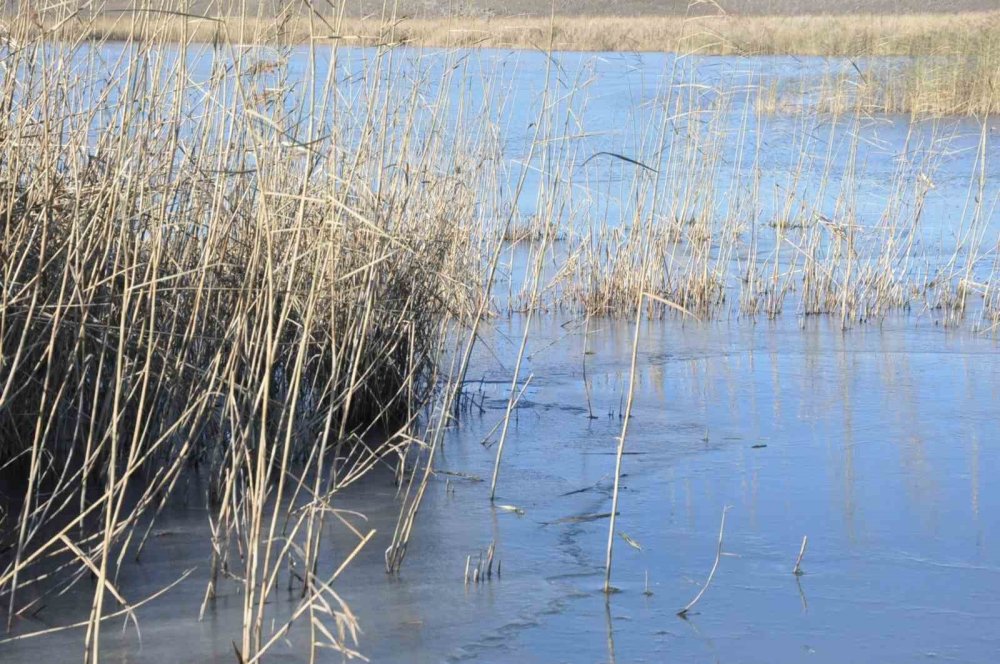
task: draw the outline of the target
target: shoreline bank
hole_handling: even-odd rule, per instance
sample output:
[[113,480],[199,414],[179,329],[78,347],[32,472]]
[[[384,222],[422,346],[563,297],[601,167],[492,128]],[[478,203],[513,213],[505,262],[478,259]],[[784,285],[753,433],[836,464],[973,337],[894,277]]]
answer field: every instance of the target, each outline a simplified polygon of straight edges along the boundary
[[411,19],[406,17],[393,20],[287,16],[224,17],[141,10],[120,10],[87,17],[75,15],[57,17],[19,16],[8,19],[5,32],[15,32],[14,23],[23,22],[58,39],[99,41],[152,40],[197,43],[220,42],[298,44],[317,42],[372,46],[480,47],[597,52],[667,52],[742,55],[890,56],[895,55],[975,55],[1000,46],[1000,11],[956,14],[773,16],[715,16],[711,17],[643,16],[628,17],[584,16]]

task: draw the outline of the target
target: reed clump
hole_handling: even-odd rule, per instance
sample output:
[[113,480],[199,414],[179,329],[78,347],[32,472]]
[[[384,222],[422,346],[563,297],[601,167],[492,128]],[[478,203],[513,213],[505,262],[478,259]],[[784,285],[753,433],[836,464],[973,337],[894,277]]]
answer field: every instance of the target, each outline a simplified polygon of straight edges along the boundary
[[[993,136],[990,121],[926,121],[920,116],[887,116],[856,106],[825,109],[804,105],[788,116],[770,116],[757,103],[759,88],[698,84],[684,73],[664,87],[652,110],[643,110],[640,138],[608,146],[605,154],[628,155],[610,169],[618,175],[593,188],[569,187],[555,197],[571,196],[561,207],[574,210],[558,243],[542,243],[522,250],[510,267],[530,265],[533,256],[546,256],[545,285],[539,289],[526,279],[500,307],[522,312],[529,301],[542,311],[565,310],[597,316],[632,317],[636,300],[642,298],[647,317],[672,314],[659,300],[672,302],[700,317],[776,317],[790,311],[800,316],[829,316],[847,327],[899,313],[926,313],[947,324],[960,324],[971,311],[976,328],[995,331],[991,303],[995,297],[997,193],[990,179]],[[583,181],[579,159],[546,172],[549,179],[562,182]],[[949,164],[947,179],[960,182],[960,200],[946,199],[935,183],[943,164]],[[779,143],[783,166],[778,172],[763,163],[765,147],[772,152]],[[549,150],[570,151],[571,139],[548,141]],[[968,159],[953,161],[957,140]],[[889,143],[878,138],[883,129],[898,138]],[[940,241],[940,229],[945,229],[956,241]],[[578,118],[585,111],[571,108],[565,113]],[[867,171],[875,162],[880,164],[877,177]],[[543,199],[537,206],[559,207]]]
[[[84,644],[87,660],[99,660],[102,621],[139,603],[113,586],[123,559],[139,558],[172,490],[197,466],[208,470],[213,550],[202,613],[225,582],[237,583],[244,602],[243,635],[233,635],[239,659],[256,662],[302,615],[316,627],[309,648],[328,647],[356,656],[357,622],[330,584],[373,534],[353,526],[343,561],[318,560],[325,521],[350,521],[331,505],[331,497],[380,463],[401,463],[418,437],[422,407],[443,390],[439,369],[454,328],[470,321],[483,297],[480,259],[493,216],[481,185],[494,182],[488,140],[454,123],[447,97],[424,99],[393,93],[391,66],[378,59],[359,72],[366,95],[345,100],[335,92],[336,53],[304,55],[314,85],[305,90],[289,80],[289,54],[271,41],[241,47],[228,38],[212,47],[170,43],[149,24],[135,23],[136,31],[156,38],[111,46],[52,41],[23,20],[4,35],[0,144],[0,464],[28,479],[0,525],[0,590],[9,629],[42,598],[91,577],[96,580]],[[275,630],[265,618],[279,573],[288,568],[303,598],[286,625]]]
[[794,114],[805,108],[812,108],[822,113],[841,114],[857,111],[869,114],[908,114],[922,117],[963,116],[986,117],[1000,112],[1000,41],[982,44],[981,50],[964,55],[932,56],[889,60],[870,58],[837,71],[828,71],[819,77],[795,82],[792,86],[772,81],[762,90],[758,102],[764,112]]

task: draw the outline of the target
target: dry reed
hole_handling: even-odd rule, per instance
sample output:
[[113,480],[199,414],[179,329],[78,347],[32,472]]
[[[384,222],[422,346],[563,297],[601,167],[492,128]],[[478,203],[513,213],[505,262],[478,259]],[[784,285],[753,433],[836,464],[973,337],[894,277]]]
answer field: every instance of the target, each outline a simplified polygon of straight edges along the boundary
[[[482,300],[479,260],[490,223],[490,143],[450,120],[474,110],[395,93],[384,82],[394,74],[390,57],[363,70],[365,97],[348,100],[337,94],[334,79],[314,49],[305,56],[311,84],[304,91],[289,81],[289,55],[279,47],[240,48],[229,36],[210,48],[187,39],[172,47],[141,12],[126,19],[135,34],[153,30],[151,39],[109,49],[111,62],[91,57],[102,45],[47,41],[27,16],[13,21],[4,38],[3,117],[0,128],[0,460],[9,460],[28,477],[15,518],[1,533],[0,593],[6,606],[8,627],[31,605],[35,587],[59,593],[91,574],[97,579],[84,642],[88,662],[101,657],[101,628],[115,602],[130,613],[132,605],[113,583],[126,556],[140,557],[154,523],[181,477],[207,468],[213,551],[201,614],[210,606],[220,583],[235,582],[243,595],[243,633],[233,644],[241,661],[257,661],[297,619],[307,614],[311,649],[326,647],[357,657],[357,620],[330,584],[370,538],[332,505],[332,497],[376,466],[420,448],[420,416],[448,378],[437,371],[455,325],[468,323]],[[279,575],[302,584],[302,599],[285,627],[268,629],[267,613]],[[346,523],[357,538],[330,576],[318,553],[330,519]],[[460,184],[450,175],[455,164],[468,165]],[[67,571],[46,581],[53,562]]]
[[241,43],[254,43],[264,38],[292,43],[322,40],[364,45],[407,44],[421,46],[529,48],[545,47],[551,41],[556,50],[661,52],[672,51],[712,54],[762,55],[781,54],[845,56],[930,55],[974,55],[984,44],[995,43],[1000,29],[1000,12],[970,12],[955,14],[768,16],[652,16],[630,17],[594,16],[523,16],[480,18],[460,15],[438,18],[406,18],[388,23],[379,18],[359,19],[336,15],[305,17],[286,12],[278,16],[185,15],[149,8],[153,18],[137,27],[130,22],[130,12],[76,13],[71,15],[36,14],[38,24],[65,38],[111,40],[138,39],[215,41],[222,38],[223,30]]

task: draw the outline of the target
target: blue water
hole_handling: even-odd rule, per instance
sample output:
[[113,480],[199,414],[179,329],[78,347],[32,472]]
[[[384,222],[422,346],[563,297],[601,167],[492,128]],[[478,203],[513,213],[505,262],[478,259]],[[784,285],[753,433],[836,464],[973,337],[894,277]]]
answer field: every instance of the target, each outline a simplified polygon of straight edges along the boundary
[[[599,319],[583,320],[547,314],[534,319],[521,380],[531,377],[508,434],[496,502],[523,510],[523,515],[490,505],[488,483],[524,318],[499,316],[487,325],[468,376],[478,404],[449,431],[400,577],[386,576],[382,562],[400,506],[390,472],[379,469],[340,498],[340,508],[362,510],[378,533],[336,585],[365,630],[357,648],[376,662],[658,662],[662,661],[769,662],[995,662],[1000,651],[1000,547],[996,541],[1000,491],[991,481],[1000,471],[1000,359],[995,340],[964,328],[944,328],[917,312],[841,332],[839,322],[787,315],[775,322],[663,320],[641,323],[634,409],[627,440],[618,528],[642,548],[637,550],[616,533],[613,584],[622,591],[607,597],[601,590],[608,520],[565,520],[608,512],[616,442],[621,431],[633,331],[632,322]],[[756,85],[772,79],[800,80],[848,63],[818,58],[755,58],[559,53],[553,63],[540,53],[395,51],[391,89],[360,76],[377,60],[374,50],[341,49],[337,57],[338,136],[328,144],[356,150],[366,99],[381,99],[394,108],[409,104],[415,84],[425,130],[458,131],[460,112],[492,116],[509,188],[527,166],[528,182],[517,204],[525,214],[537,212],[557,171],[574,200],[565,224],[627,226],[642,202],[629,194],[637,166],[597,152],[624,154],[664,173],[657,192],[666,210],[689,183],[712,190],[704,199],[718,217],[739,213],[765,226],[788,187],[810,206],[828,212],[849,185],[861,225],[878,225],[895,175],[911,189],[921,176],[933,182],[920,218],[918,246],[924,256],[949,257],[972,220],[969,201],[981,197],[982,271],[995,256],[1000,169],[994,159],[1000,127],[967,119],[851,118],[758,116],[751,105]],[[102,644],[108,662],[231,662],[243,606],[237,583],[225,584],[202,622],[197,617],[208,574],[208,514],[197,478],[191,478],[157,524],[160,533],[139,564],[125,564],[117,586],[135,602],[196,568],[179,586],[138,612],[143,631],[105,629]],[[256,54],[279,67],[253,84],[287,86],[293,95],[277,118],[293,140],[307,141],[331,131],[334,108],[308,101],[310,79],[328,73],[331,52],[294,50]],[[2,662],[80,661],[82,629],[0,644]],[[210,113],[215,97],[233,93],[227,83],[211,89],[211,75],[232,56],[200,47],[188,55],[192,117]],[[86,619],[92,587],[83,583],[15,624],[15,635]],[[465,560],[485,549],[494,540],[504,573],[482,585],[463,583]],[[675,615],[698,591],[712,566],[722,510],[728,507],[724,553],[712,584],[685,621]],[[308,628],[297,624],[268,661],[304,662]],[[525,163],[535,120],[543,115],[564,138]],[[714,146],[722,158],[692,173],[667,156]],[[298,594],[277,592],[269,614],[280,623],[295,606]],[[112,44],[77,56],[81,66],[93,55],[109,64],[130,54]],[[335,528],[324,551],[324,565],[334,565],[344,553]],[[753,186],[761,192],[754,210],[729,210]],[[810,538],[800,577],[791,573],[803,536]],[[153,56],[168,68],[177,63],[176,52]],[[988,162],[976,158],[982,141]],[[473,145],[490,137],[462,137]]]
[[[489,506],[488,486],[497,435],[523,319],[500,320],[490,325],[469,375],[482,408],[464,416],[446,440],[400,577],[386,576],[382,559],[399,505],[390,473],[378,471],[340,498],[339,508],[362,510],[379,533],[336,585],[363,625],[359,650],[378,662],[621,662],[690,661],[757,662],[932,661],[993,662],[1000,646],[993,626],[1000,617],[1000,550],[996,539],[1000,492],[990,480],[1000,469],[1000,448],[997,444],[1000,358],[993,341],[904,319],[842,332],[833,323],[771,324],[654,322],[641,325],[634,412],[626,443],[618,528],[643,548],[637,551],[618,536],[612,582],[622,591],[608,597],[601,591],[608,519],[567,523],[567,517],[606,513],[633,331],[630,324],[592,321],[585,343],[581,321],[536,318],[524,374],[533,376],[509,429],[496,504],[520,507],[524,515]],[[208,519],[196,484],[180,490],[190,501],[169,510],[156,525],[162,533],[137,565],[126,565],[118,584],[133,598],[147,596],[195,566],[195,574],[139,613],[143,634],[105,630],[106,661],[153,662],[230,661],[243,604],[236,583],[222,583],[219,598],[201,623],[197,618],[207,573]],[[5,661],[78,661],[83,636],[80,630],[0,646]],[[79,583],[74,596],[52,599],[45,611],[17,625],[24,632],[85,617],[90,587]],[[466,556],[475,557],[494,540],[504,573],[482,585],[463,583]],[[674,614],[696,594],[714,560],[721,511],[728,506],[723,555],[713,583],[685,621]],[[274,661],[303,661],[308,628],[300,625],[276,651]],[[268,613],[280,622],[299,597],[279,591]],[[346,533],[332,532],[325,554],[332,565],[342,556]],[[791,572],[804,535],[810,538],[800,577]]]

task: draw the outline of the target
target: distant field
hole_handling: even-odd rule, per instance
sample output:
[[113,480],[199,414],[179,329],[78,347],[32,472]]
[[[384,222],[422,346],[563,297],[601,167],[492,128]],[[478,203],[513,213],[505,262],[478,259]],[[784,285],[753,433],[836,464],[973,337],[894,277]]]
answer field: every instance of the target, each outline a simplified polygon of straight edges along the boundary
[[[417,18],[435,18],[445,16],[475,18],[521,16],[549,16],[554,9],[556,16],[669,16],[730,14],[736,16],[884,14],[947,13],[997,10],[997,0],[805,0],[704,0],[692,2],[685,0],[558,0],[554,3],[543,0],[400,0],[395,3],[397,16]],[[381,16],[384,7],[392,8],[394,3],[380,0],[349,0],[343,4],[345,15],[353,18]],[[195,0],[187,5],[189,11],[202,14],[239,13],[242,4],[236,1]],[[273,15],[290,3],[277,0],[248,0],[246,5],[251,12],[258,8]],[[119,0],[106,5],[112,7],[132,6],[127,0]],[[315,3],[318,8],[329,7],[324,3]]]
[[747,55],[758,54],[787,54],[849,56],[918,55],[987,55],[992,62],[1000,43],[1000,11],[959,13],[803,15],[795,16],[633,16],[585,15],[476,17],[472,16],[428,17],[410,16],[401,11],[394,20],[377,15],[358,18],[344,14],[303,16],[298,10],[281,12],[261,6],[257,14],[240,20],[228,13],[186,9],[185,16],[151,9],[128,9],[69,14],[50,12],[20,17],[33,29],[42,28],[63,39],[151,39],[205,41],[232,38],[242,42],[255,41],[294,43],[325,41],[370,45],[412,45],[460,47],[543,48],[590,51],[668,51]]
[[[995,10],[998,6],[996,0],[846,0],[839,2],[835,0],[725,0],[696,2],[692,3],[682,0],[562,0],[552,3],[541,0],[470,0],[450,2],[443,0],[404,0],[399,3],[399,13],[412,16],[452,14],[508,16],[522,14],[550,14],[553,8],[556,14],[562,16],[648,16],[715,15],[723,12],[735,15],[800,15],[878,13],[893,14],[912,13],[982,11]],[[361,0],[348,3],[349,10],[357,14],[369,14],[381,12],[382,1]]]

